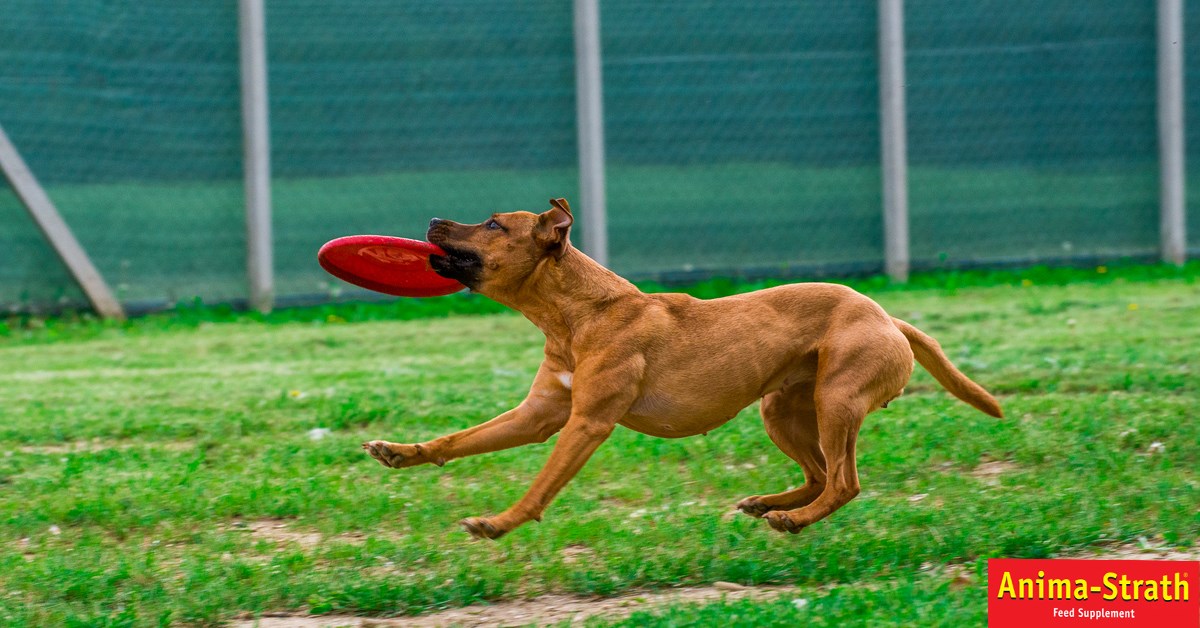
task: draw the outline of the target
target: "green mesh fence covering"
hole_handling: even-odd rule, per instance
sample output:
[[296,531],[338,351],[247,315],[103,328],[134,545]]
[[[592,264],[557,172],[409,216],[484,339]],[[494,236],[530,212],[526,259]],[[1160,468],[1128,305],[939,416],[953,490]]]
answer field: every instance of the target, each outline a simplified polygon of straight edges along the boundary
[[317,294],[348,289],[315,266],[315,251],[327,239],[353,233],[379,233],[422,237],[432,216],[477,223],[494,211],[547,208],[550,196],[577,197],[573,44],[571,4],[564,2],[461,2],[281,0],[267,3],[274,174],[277,281],[282,294]]
[[624,273],[679,273],[743,272],[781,274],[796,266],[854,265],[873,270],[882,266],[875,12],[871,2],[800,3],[785,1],[738,4],[682,1],[653,3],[606,0],[601,6],[609,186],[610,244],[613,265]]
[[1193,0],[1184,3],[1185,14],[1184,18],[1185,48],[1184,62],[1185,66],[1185,109],[1187,189],[1187,238],[1190,257],[1200,257],[1200,2]]
[[[244,294],[244,246],[242,208],[236,2],[191,3],[82,0],[7,0],[0,21],[0,121],[118,297],[128,302],[176,300],[201,295],[214,301],[234,298]],[[47,295],[77,294],[44,244],[37,240],[29,217],[11,201],[0,205],[0,239],[22,241],[21,262],[0,264],[0,294],[8,305],[29,296],[35,304]]]
[[1095,255],[1154,254],[1158,243],[1158,202],[1154,2],[1081,3],[1070,0],[1012,0],[955,4],[948,12],[947,3],[933,0],[908,0],[906,8],[912,256],[917,266],[1011,259],[1025,261]]
[[[877,22],[875,2],[754,2],[601,0],[611,265],[628,276],[778,275],[882,269]],[[491,211],[543,208],[549,196],[578,198],[572,13],[570,2],[267,0],[267,22],[277,291],[281,298],[357,294],[316,267],[314,253],[325,240],[352,232],[421,236],[431,216],[477,221]],[[1154,255],[1158,244],[1154,2],[908,0],[906,9],[912,252],[917,267]],[[4,126],[120,298],[129,303],[238,300],[246,295],[236,1],[8,0],[0,20],[0,125]],[[23,307],[79,300],[80,294],[11,193],[0,186],[0,306]],[[1190,246],[1200,247],[1200,39],[1187,39]],[[1187,33],[1200,23],[1200,2],[1187,2]]]
[[0,266],[0,311],[24,309],[32,305],[62,305],[78,303],[83,296],[71,280],[66,268],[61,264],[15,196],[10,190],[0,187],[0,246],[3,262]]

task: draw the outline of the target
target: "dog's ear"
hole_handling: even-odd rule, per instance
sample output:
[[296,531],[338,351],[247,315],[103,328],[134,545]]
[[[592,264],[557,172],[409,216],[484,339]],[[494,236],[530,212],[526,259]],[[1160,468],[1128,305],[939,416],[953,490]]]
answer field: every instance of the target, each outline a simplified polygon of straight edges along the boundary
[[572,214],[571,210],[567,201],[565,198],[559,198],[555,199],[550,199],[550,204],[554,207],[565,211],[568,215]]
[[574,221],[567,200],[559,199],[551,199],[551,209],[539,215],[535,236],[538,243],[557,259],[561,259],[569,245],[569,230]]

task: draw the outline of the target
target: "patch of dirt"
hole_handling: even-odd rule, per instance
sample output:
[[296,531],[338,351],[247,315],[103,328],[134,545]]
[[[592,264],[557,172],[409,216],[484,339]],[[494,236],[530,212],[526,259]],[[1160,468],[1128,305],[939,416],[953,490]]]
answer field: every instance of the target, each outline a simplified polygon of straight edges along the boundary
[[477,605],[447,610],[420,616],[383,619],[340,615],[311,616],[295,614],[264,614],[260,619],[240,620],[232,625],[237,628],[325,628],[329,627],[372,628],[413,627],[428,628],[458,626],[467,627],[508,627],[555,624],[566,621],[579,622],[592,617],[615,619],[626,617],[637,611],[674,603],[688,603],[743,600],[770,600],[785,595],[799,593],[800,588],[787,586],[768,586],[748,587],[732,583],[717,582],[710,586],[681,588],[661,591],[631,593],[609,598],[600,598],[564,595],[546,595],[528,599],[503,601],[490,605]]
[[286,520],[278,519],[264,519],[249,521],[236,521],[230,525],[228,529],[248,532],[252,537],[283,545],[295,543],[306,549],[311,549],[330,539],[351,543],[361,542],[365,536],[359,533],[342,534],[335,537],[328,537],[318,532],[306,531],[298,531],[291,528]]
[[1143,539],[1138,544],[1124,544],[1101,549],[1098,553],[1076,555],[1069,558],[1113,560],[1159,560],[1182,561],[1200,561],[1200,547],[1194,547],[1187,550],[1180,550],[1166,546],[1162,543]]
[[564,548],[561,552],[562,560],[564,564],[574,564],[583,561],[587,561],[596,554],[593,549],[583,545],[572,544]]
[[108,450],[122,450],[141,447],[171,451],[184,451],[196,448],[198,444],[193,440],[170,441],[165,442],[151,441],[110,441],[94,438],[94,439],[44,445],[30,445],[15,448],[22,453],[48,455],[79,453],[93,453]]
[[969,472],[971,476],[980,480],[986,485],[994,487],[1000,485],[1000,476],[1013,471],[1018,468],[1016,464],[1010,461],[1004,460],[988,460],[982,462]]
[[971,471],[971,475],[978,478],[989,478],[1004,474],[1013,471],[1017,469],[1017,465],[1011,461],[1001,460],[983,462],[977,466]]
[[36,554],[29,549],[31,545],[31,541],[29,537],[24,537],[10,544],[21,551],[23,559],[27,562],[33,562],[36,558]]
[[297,543],[307,550],[319,545],[323,538],[321,534],[313,532],[299,532],[289,529],[287,523],[282,520],[264,520],[245,522],[243,528],[256,538],[272,541],[278,544]]
[[[345,615],[326,615],[314,616],[295,613],[267,613],[257,619],[242,619],[231,624],[237,628],[388,628],[413,626],[421,628],[498,626],[505,627],[557,624],[563,622],[580,623],[589,618],[621,619],[635,612],[677,603],[700,603],[749,599],[758,601],[771,600],[784,596],[794,596],[797,606],[807,605],[808,599],[821,596],[831,589],[846,585],[835,584],[806,590],[802,597],[799,586],[761,586],[751,587],[725,582],[717,582],[708,586],[628,593],[610,598],[588,597],[557,594],[451,609],[414,617],[374,618]],[[1200,560],[1200,547],[1184,551],[1164,546],[1160,540],[1141,539],[1137,544],[1124,544],[1062,556],[1058,558],[1132,560]],[[951,587],[956,589],[981,586],[972,566],[964,564],[933,565],[926,563],[919,570],[931,576],[949,580]],[[583,546],[570,546],[563,551],[564,561],[570,558],[586,560],[589,553]],[[860,588],[881,586],[877,583],[853,585]],[[1014,467],[1010,463],[1003,463],[1005,471]]]

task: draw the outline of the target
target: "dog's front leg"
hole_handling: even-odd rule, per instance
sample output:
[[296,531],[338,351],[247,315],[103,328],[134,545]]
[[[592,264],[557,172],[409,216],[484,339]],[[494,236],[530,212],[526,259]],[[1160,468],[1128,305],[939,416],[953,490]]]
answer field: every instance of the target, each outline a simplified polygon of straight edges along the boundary
[[571,394],[556,377],[556,368],[552,365],[542,365],[525,400],[515,408],[479,425],[420,444],[402,444],[379,440],[363,443],[362,448],[383,465],[392,468],[400,468],[430,463],[440,465],[449,460],[544,441],[560,430],[567,421],[571,410]]
[[529,520],[540,520],[543,512],[553,498],[575,475],[604,440],[611,434],[617,423],[627,412],[637,395],[637,382],[640,377],[640,366],[627,366],[622,368],[588,369],[582,366],[575,371],[572,412],[555,445],[549,459],[526,494],[514,505],[502,513],[493,517],[470,517],[460,522],[470,534],[478,538],[496,539]]

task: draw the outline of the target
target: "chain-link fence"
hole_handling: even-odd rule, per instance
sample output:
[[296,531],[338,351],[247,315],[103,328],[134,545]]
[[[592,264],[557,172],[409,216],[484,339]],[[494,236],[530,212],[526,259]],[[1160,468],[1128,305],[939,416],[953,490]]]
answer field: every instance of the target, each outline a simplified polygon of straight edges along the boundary
[[1078,256],[1154,255],[1159,244],[1155,53],[1155,7],[1153,2],[1080,3],[1069,0],[1015,0],[961,4],[949,13],[943,1],[909,0],[907,8],[909,121],[913,258],[924,263],[1068,258]]
[[872,3],[772,1],[735,5],[718,2],[640,2],[626,0],[601,2],[606,118],[611,254],[613,267],[624,273],[706,274],[735,272],[778,275],[827,268],[874,270],[882,266],[876,35],[876,15]]
[[328,239],[353,233],[380,233],[422,238],[431,216],[475,222],[494,210],[541,209],[551,195],[576,195],[574,72],[570,3],[558,2],[510,3],[484,2],[339,2],[286,0],[267,3],[268,42],[274,167],[276,271],[281,294],[314,294],[341,285],[314,265],[315,250]]
[[[798,275],[882,270],[878,13],[874,2],[646,2],[600,1],[610,265],[627,276]],[[492,211],[541,210],[550,196],[578,197],[579,183],[574,35],[570,2],[266,1],[276,291],[283,300],[354,293],[318,268],[314,251],[327,239],[356,232],[419,236],[432,215],[475,221]],[[912,259],[915,268],[1157,255],[1159,236],[1154,2],[908,0],[905,8]],[[230,301],[247,295],[237,1],[178,3],[123,0],[8,0],[0,26],[0,121],[110,286],[126,304],[156,306],[181,300]],[[0,305],[29,309],[83,297],[14,196],[0,185]],[[1200,39],[1186,41],[1189,174],[1200,184]],[[1200,207],[1191,194],[1188,243],[1200,249]],[[1186,24],[1200,25],[1200,1],[1186,3]]]

